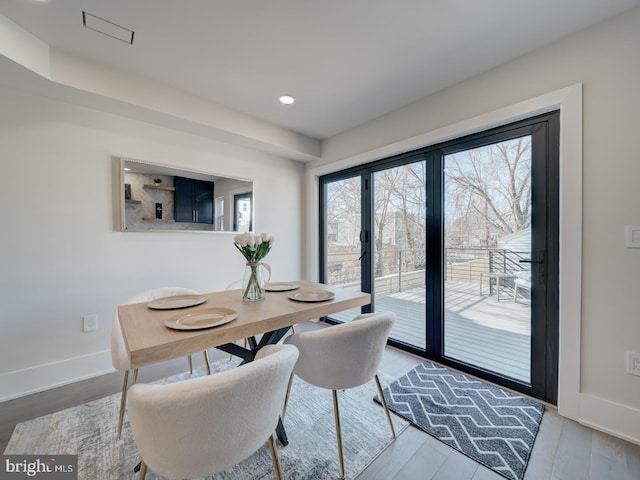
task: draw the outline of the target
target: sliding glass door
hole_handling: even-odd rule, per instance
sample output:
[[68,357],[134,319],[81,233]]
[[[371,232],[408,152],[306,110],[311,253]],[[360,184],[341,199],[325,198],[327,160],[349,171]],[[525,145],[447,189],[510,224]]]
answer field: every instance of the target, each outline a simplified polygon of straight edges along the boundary
[[[326,176],[321,178],[321,281],[360,289],[372,293],[372,303],[361,311],[394,311],[398,319],[390,335],[390,344],[552,403],[557,399],[558,293],[558,158],[559,118],[555,112]],[[349,321],[357,311],[333,317],[333,321]]]
[[330,321],[346,322],[362,312],[389,310],[397,313],[397,320],[390,334],[391,341],[419,354],[424,354],[426,346],[426,227],[426,162],[423,155],[417,158],[410,156],[388,163],[380,163],[365,169],[354,169],[321,178],[321,282],[372,293],[372,305],[332,315]]
[[531,235],[532,203],[531,189],[532,171],[532,135],[525,135],[520,137],[462,150],[444,155],[444,249],[446,266],[444,288],[444,356],[486,370],[527,383],[531,381],[531,262]]

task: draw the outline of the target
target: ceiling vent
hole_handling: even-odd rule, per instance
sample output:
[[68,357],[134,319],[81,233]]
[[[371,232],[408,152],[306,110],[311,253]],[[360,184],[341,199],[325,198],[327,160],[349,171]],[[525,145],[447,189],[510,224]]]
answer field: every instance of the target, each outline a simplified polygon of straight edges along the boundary
[[83,26],[89,29],[121,41],[128,44],[133,44],[134,36],[135,32],[131,30],[99,17],[91,14],[85,11],[82,12],[83,22]]

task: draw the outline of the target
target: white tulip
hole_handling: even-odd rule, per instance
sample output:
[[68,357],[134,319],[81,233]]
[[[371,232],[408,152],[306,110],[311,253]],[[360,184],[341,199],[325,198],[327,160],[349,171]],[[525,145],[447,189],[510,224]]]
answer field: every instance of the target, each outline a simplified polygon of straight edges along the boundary
[[247,261],[259,261],[266,255],[274,241],[274,237],[265,233],[257,234],[246,232],[245,233],[237,235],[233,237],[234,244],[239,248]]

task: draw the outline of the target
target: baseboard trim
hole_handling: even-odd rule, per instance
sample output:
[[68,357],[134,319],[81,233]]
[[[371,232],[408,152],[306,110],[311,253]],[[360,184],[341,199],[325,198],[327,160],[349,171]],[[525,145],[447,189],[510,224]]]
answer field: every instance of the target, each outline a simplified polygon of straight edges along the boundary
[[113,372],[110,349],[99,352],[28,368],[0,374],[0,402],[6,401],[86,379]]
[[587,394],[580,394],[580,414],[579,423],[584,425],[630,442],[635,444],[640,445],[640,410],[624,405],[618,404],[602,398]]

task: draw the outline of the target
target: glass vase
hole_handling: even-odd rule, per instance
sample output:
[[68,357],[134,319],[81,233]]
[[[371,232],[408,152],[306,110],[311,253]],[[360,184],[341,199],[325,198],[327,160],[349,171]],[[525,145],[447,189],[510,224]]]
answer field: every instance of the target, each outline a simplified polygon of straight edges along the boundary
[[268,265],[260,262],[254,263],[246,263],[246,266],[243,278],[242,287],[242,299],[245,301],[259,301],[265,298],[265,286],[270,278],[270,269]]

